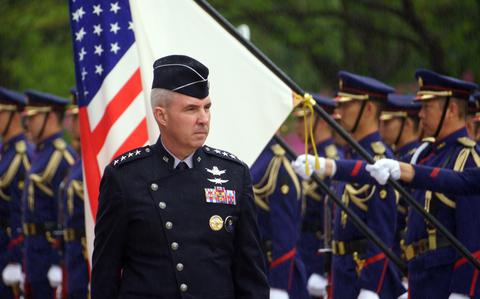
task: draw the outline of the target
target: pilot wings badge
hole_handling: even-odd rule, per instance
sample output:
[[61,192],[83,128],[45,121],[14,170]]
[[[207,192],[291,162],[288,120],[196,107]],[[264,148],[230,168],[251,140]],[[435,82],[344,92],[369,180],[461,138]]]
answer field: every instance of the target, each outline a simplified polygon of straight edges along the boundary
[[226,183],[230,180],[223,180],[220,178],[216,178],[210,179],[209,177],[208,181],[213,182],[211,183],[222,185],[224,183]]

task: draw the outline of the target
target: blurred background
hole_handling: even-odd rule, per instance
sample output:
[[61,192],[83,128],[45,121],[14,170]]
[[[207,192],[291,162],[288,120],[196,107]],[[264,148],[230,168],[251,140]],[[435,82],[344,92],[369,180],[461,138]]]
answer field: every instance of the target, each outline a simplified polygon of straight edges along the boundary
[[[390,1],[368,0],[234,0],[210,0],[211,4],[234,25],[247,24],[251,32],[251,41],[300,85],[304,89],[332,96],[337,85],[336,73],[341,69],[375,77],[398,88],[399,92],[414,92],[416,87],[413,76],[416,68],[423,67],[478,83],[480,76],[480,0],[394,0]],[[0,85],[19,90],[33,88],[66,96],[70,87],[74,85],[74,70],[67,0],[0,0]]]

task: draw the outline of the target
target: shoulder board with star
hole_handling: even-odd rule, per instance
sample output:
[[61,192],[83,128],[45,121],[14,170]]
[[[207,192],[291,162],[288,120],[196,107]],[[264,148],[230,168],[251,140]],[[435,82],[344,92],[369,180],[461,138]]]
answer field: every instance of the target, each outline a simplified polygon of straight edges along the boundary
[[468,148],[474,148],[476,146],[476,142],[473,140],[467,137],[461,137],[457,139],[458,142]]
[[145,147],[140,147],[127,152],[120,155],[113,160],[110,164],[115,167],[125,164],[129,162],[133,161],[150,156],[151,152],[150,146],[143,146]]
[[53,141],[53,145],[56,150],[62,150],[66,149],[67,145],[67,143],[62,138],[58,138]]
[[386,148],[384,144],[380,141],[376,141],[371,143],[371,147],[373,151],[376,155],[384,155],[386,151]]
[[22,154],[26,152],[27,148],[27,146],[25,140],[21,140],[15,143],[15,149],[17,154]]
[[218,149],[207,146],[203,146],[203,149],[205,153],[222,158],[236,162],[243,165],[243,162],[240,160],[234,155],[228,152]]
[[331,144],[325,147],[325,153],[327,158],[335,159],[339,159],[338,152],[336,146],[333,144]]

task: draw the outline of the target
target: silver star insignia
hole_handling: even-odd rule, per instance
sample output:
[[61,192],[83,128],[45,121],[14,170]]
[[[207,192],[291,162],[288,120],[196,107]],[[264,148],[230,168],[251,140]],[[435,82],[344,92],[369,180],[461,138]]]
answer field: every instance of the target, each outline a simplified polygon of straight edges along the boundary
[[121,161],[123,161],[127,158],[124,156],[123,156],[121,157]]
[[219,154],[222,152],[220,150],[216,149],[214,151],[215,153]]
[[136,150],[135,155],[138,155],[142,152],[140,150]]
[[133,155],[132,151],[131,153],[130,151],[128,154],[128,157],[132,157]]

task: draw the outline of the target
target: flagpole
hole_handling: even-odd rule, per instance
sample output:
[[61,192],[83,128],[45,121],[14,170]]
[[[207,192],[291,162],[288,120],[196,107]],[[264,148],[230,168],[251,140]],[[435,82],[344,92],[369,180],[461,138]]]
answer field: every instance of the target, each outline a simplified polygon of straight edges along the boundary
[[[349,218],[358,229],[370,240],[383,251],[388,258],[401,270],[403,274],[407,274],[407,269],[406,265],[377,235],[377,234],[372,231],[357,214],[340,199],[323,181],[315,172],[312,176],[313,180],[317,183],[323,193],[327,195],[347,214]],[[293,149],[279,136],[275,134],[274,139],[281,147],[285,149],[290,159],[295,159],[297,156]]]
[[[300,95],[304,95],[305,91],[285,73],[277,66],[261,51],[249,41],[242,37],[233,25],[218,12],[205,0],[194,0],[198,5],[214,19],[228,32],[234,37],[281,80],[295,92]],[[417,212],[421,214],[428,221],[446,238],[455,249],[478,269],[480,270],[480,261],[475,258],[466,247],[445,228],[434,216],[429,213],[396,181],[389,179],[388,183],[402,195],[404,200]],[[356,151],[369,163],[374,163],[374,158],[338,124],[326,111],[317,104],[315,106],[316,112]]]

